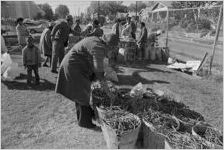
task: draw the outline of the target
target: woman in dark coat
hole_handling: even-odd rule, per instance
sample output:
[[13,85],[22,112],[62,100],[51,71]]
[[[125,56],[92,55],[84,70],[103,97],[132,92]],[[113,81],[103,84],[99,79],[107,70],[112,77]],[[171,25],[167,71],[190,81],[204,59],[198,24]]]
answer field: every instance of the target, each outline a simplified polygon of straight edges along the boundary
[[91,82],[97,79],[103,79],[104,70],[103,65],[103,60],[106,55],[108,50],[110,50],[110,47],[118,45],[118,41],[115,34],[111,34],[109,35],[105,36],[104,35],[102,39],[98,37],[94,36],[88,37],[82,40],[75,45],[64,58],[62,62],[59,70],[59,74],[56,86],[56,92],[61,94],[67,98],[75,102],[76,106],[77,117],[79,126],[87,128],[93,128],[97,127],[91,122],[94,116],[94,112],[90,106]]
[[41,36],[40,41],[39,47],[41,52],[45,54],[43,55],[47,57],[46,58],[43,65],[44,67],[48,67],[47,63],[49,59],[50,63],[50,67],[51,65],[52,50],[52,46],[51,35],[50,35],[53,28],[55,24],[56,23],[51,23],[48,28],[46,28],[43,32]]

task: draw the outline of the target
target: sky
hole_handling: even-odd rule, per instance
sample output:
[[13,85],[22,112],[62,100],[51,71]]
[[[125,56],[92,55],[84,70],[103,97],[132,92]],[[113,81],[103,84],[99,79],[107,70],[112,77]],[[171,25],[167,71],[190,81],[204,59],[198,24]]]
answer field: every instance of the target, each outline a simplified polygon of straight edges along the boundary
[[[68,7],[71,15],[79,15],[77,14],[85,11],[86,11],[86,10],[90,4],[91,1],[89,0],[90,1],[84,0],[35,0],[35,3],[38,4],[42,4],[47,3],[52,7],[53,11],[54,11],[57,6],[61,4],[69,6]],[[123,4],[128,6],[129,5],[132,3],[135,3],[135,1],[126,1],[124,0],[123,3]]]

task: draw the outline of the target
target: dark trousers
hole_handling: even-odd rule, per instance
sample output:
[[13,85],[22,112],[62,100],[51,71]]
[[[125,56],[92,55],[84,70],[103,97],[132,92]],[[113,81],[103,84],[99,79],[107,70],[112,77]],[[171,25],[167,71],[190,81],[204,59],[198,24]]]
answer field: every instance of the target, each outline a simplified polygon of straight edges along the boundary
[[133,32],[131,32],[131,35],[133,39],[136,39],[136,34]]
[[56,41],[58,40],[52,42],[52,61],[51,70],[56,71],[57,67],[58,59],[59,61],[59,63],[60,65],[64,57],[64,43],[60,41]]
[[92,123],[92,119],[94,118],[94,113],[93,109],[89,106],[80,105],[79,103],[76,103],[76,111],[77,115],[78,125],[82,127],[89,128],[95,127],[96,126]]
[[139,59],[144,60],[145,56],[145,45],[143,44],[139,46],[138,50],[138,54],[137,54]]
[[28,77],[27,78],[27,83],[31,83],[32,77],[32,71],[34,71],[36,83],[38,83],[40,79],[38,72],[38,65],[27,65],[27,73]]

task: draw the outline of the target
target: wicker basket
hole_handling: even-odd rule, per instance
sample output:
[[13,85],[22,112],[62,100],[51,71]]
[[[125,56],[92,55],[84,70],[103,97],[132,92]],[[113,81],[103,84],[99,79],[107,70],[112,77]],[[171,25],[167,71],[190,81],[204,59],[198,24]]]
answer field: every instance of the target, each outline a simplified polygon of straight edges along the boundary
[[[199,133],[200,133],[204,134],[208,127],[209,128],[210,128],[214,130],[218,133],[221,138],[222,136],[222,135],[217,129],[213,128],[212,127],[207,125],[198,124],[196,125],[192,128],[192,135],[196,136],[200,138],[203,138],[204,139]],[[205,139],[210,145],[212,145],[212,148],[217,149],[223,149],[223,146],[210,142]],[[223,138],[222,139],[223,141]]]
[[166,141],[166,137],[162,134],[157,132],[153,125],[152,124],[148,122],[143,119],[143,145],[145,149],[164,149],[164,148],[168,149],[172,148],[168,142],[164,142]]
[[[168,141],[165,136],[165,135],[162,134],[156,131],[155,127],[149,122],[147,122],[144,118],[143,121],[143,142],[144,148],[149,149],[172,149],[174,148]],[[179,128],[179,124],[178,120],[177,120],[174,118],[178,125],[176,129],[177,131]]]
[[104,138],[106,141],[108,149],[132,149],[136,148],[135,146],[138,136],[141,125],[141,119],[140,121],[139,117],[135,116],[138,121],[139,119],[139,126],[135,129],[129,132],[127,132],[121,135],[122,136],[117,136],[115,130],[113,129],[109,126],[104,123],[101,126],[101,128],[103,132]]

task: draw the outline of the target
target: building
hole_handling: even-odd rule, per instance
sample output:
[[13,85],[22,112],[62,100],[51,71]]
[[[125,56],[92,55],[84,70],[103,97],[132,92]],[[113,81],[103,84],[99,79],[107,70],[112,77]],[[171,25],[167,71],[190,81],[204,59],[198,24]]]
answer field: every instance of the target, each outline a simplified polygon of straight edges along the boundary
[[27,18],[33,18],[39,13],[41,13],[43,16],[45,12],[40,9],[35,3],[36,2],[30,1],[1,1],[1,17],[4,18],[10,18],[15,19],[20,17]]
[[151,21],[148,19],[153,17],[151,17],[154,13],[167,11],[170,8],[172,8],[172,1],[158,1],[156,4],[151,7],[147,7],[144,9],[143,9],[139,12],[141,20],[146,21]]

